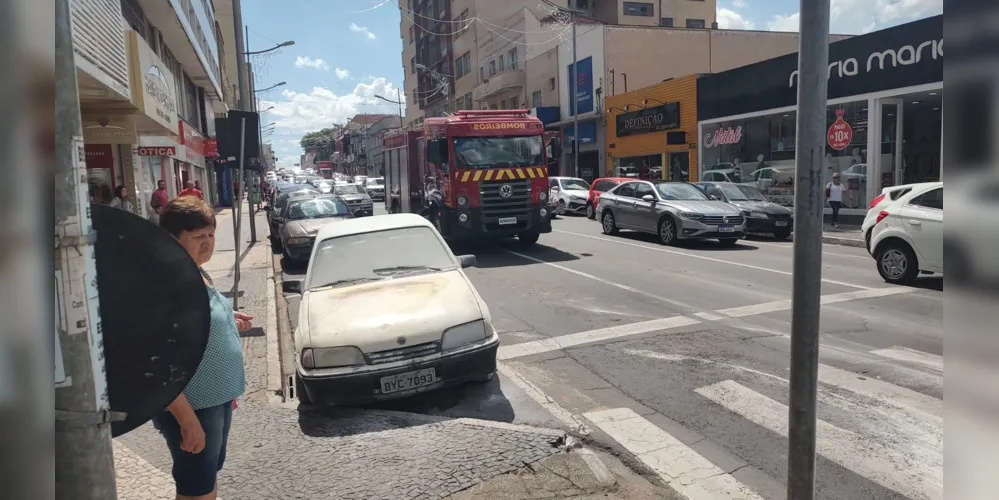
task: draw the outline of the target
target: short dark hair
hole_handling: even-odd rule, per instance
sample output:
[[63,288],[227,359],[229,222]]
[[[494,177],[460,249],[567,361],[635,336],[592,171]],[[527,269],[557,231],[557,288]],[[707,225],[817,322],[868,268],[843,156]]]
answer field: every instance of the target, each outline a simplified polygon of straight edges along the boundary
[[199,230],[208,227],[216,228],[216,221],[214,209],[201,199],[193,196],[183,196],[170,201],[159,215],[159,225],[175,237],[179,237],[182,232]]

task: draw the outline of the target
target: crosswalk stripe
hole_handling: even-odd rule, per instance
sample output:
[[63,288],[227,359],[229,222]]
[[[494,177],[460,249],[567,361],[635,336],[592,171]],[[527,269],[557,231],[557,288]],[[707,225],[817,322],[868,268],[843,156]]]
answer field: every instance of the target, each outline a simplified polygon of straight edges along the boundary
[[[915,500],[934,500],[943,498],[943,485],[942,448],[939,460],[924,460],[925,457],[915,456],[898,448],[907,444],[904,439],[895,444],[840,428],[819,419],[817,423],[817,452],[826,458],[872,481]],[[788,434],[788,407],[731,380],[721,382],[696,389],[695,392],[758,425],[786,438]]]
[[884,402],[918,411],[930,417],[929,421],[942,425],[943,420],[943,401],[907,388],[899,386],[870,377],[862,377],[855,373],[820,363],[819,368],[819,382],[831,385]]
[[545,339],[509,345],[501,345],[497,354],[498,360],[505,360],[563,349],[580,345],[627,336],[692,325],[700,323],[700,321],[682,316],[675,316],[642,322],[616,326]]
[[587,413],[583,415],[658,474],[669,486],[689,500],[715,500],[720,498],[748,500],[764,500],[760,496],[678,439],[628,408],[619,408]]
[[[868,289],[833,294],[821,295],[821,305],[826,305],[862,299],[876,298],[913,292],[917,289],[901,287],[889,287]],[[734,318],[791,310],[793,305],[791,299],[723,309],[713,312]]]
[[871,354],[898,361],[906,362],[918,365],[942,372],[944,371],[944,361],[942,356],[927,353],[904,347],[895,346],[891,348],[872,350]]

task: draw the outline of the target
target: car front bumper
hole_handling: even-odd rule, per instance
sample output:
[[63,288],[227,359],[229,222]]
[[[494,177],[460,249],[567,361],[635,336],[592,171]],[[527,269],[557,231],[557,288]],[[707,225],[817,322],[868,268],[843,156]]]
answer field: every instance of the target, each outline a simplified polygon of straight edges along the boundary
[[[793,228],[793,219],[783,218],[785,219],[769,218],[746,218],[745,233],[765,233],[770,234],[782,231],[791,231]],[[777,225],[782,223],[784,225]]]
[[745,224],[735,225],[731,226],[733,231],[727,232],[720,231],[722,226],[707,224],[694,220],[679,219],[678,224],[678,239],[685,240],[720,239],[744,238],[746,234],[746,228]]
[[586,208],[586,199],[570,199],[568,200],[562,200],[565,205],[565,209],[566,213],[578,213],[585,212]]
[[[306,393],[314,403],[324,405],[354,405],[372,402],[403,398],[419,393],[460,385],[472,381],[485,379],[496,371],[496,359],[499,342],[498,336],[494,334],[489,339],[444,353],[415,360],[384,365],[369,365],[344,369],[343,373],[326,374],[324,370],[306,371],[298,363],[298,373]],[[381,378],[430,368],[435,370],[436,382],[416,388],[386,394],[382,392]]]

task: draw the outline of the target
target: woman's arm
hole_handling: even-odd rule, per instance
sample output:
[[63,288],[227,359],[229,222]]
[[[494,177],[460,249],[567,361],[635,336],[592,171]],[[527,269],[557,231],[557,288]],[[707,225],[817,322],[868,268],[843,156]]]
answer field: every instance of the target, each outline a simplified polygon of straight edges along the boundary
[[181,449],[193,454],[200,453],[205,447],[205,434],[198,418],[183,392],[173,402],[169,404],[167,408],[177,421],[181,430],[182,440],[181,445]]

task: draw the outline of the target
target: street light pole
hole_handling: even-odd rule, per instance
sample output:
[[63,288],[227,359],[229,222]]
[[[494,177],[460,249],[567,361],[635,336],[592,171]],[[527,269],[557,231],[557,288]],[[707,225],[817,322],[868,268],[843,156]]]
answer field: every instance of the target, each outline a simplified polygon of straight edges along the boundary
[[570,85],[572,90],[573,116],[573,169],[575,177],[579,177],[578,153],[579,146],[578,125],[578,117],[579,113],[578,104],[578,93],[577,84],[578,80],[577,57],[577,25],[574,18],[572,25],[572,47],[573,69],[573,77]]
[[[245,183],[250,187],[247,199],[249,215],[251,244],[257,242],[256,233],[255,216],[253,200],[253,191],[254,193],[253,183]],[[251,72],[250,85],[250,111],[256,111],[257,106],[256,102],[257,100],[255,90],[255,78]],[[247,67],[252,68],[250,60],[249,47],[249,30],[248,25],[245,28],[245,43],[246,53],[245,55]],[[258,163],[262,155],[260,153],[260,135],[258,130]],[[260,122],[260,118],[258,114],[258,126]],[[245,129],[245,122],[243,126]],[[241,163],[241,170],[243,168]]]
[[798,106],[797,125],[794,238],[793,247],[792,310],[790,368],[787,500],[813,500],[815,487],[817,396],[821,294],[823,199],[822,192],[823,166],[826,138],[828,47],[830,12],[830,0],[800,0],[800,44],[798,60]]

